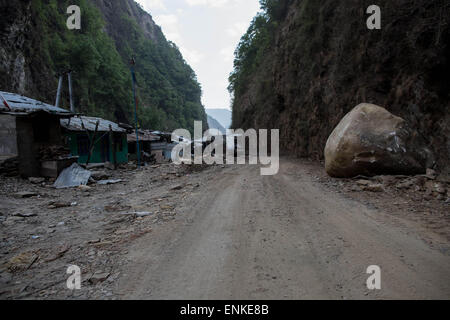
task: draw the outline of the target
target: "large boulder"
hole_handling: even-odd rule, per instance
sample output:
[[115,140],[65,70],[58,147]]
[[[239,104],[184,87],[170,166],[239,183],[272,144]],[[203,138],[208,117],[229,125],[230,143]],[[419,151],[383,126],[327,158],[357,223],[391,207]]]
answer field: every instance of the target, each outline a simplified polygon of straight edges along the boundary
[[371,104],[360,104],[347,114],[335,129],[329,138],[325,150],[326,170],[329,175],[335,177],[354,177],[358,175],[371,176],[385,174],[420,174],[425,173],[428,166],[432,165],[433,159],[431,151],[427,149],[423,141],[417,132],[413,131],[403,119],[393,115],[384,108]]

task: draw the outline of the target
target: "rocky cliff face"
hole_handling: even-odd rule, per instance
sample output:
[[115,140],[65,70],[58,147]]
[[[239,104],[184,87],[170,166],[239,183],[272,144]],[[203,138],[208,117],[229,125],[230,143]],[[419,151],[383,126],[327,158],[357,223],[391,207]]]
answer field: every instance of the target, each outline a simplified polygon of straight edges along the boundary
[[[195,120],[202,120],[207,127],[206,114],[201,103],[201,89],[194,72],[187,64],[174,44],[167,41],[160,27],[156,25],[150,14],[146,12],[133,0],[32,0],[0,0],[0,10],[2,14],[0,21],[0,89],[25,95],[50,103],[55,101],[58,73],[73,69],[75,103],[77,111],[89,115],[102,117],[115,121],[132,123],[134,119],[133,113],[134,104],[131,92],[131,77],[129,69],[129,62],[132,56],[136,59],[136,71],[138,84],[139,118],[141,127],[170,131],[180,127],[191,129]],[[81,30],[69,31],[66,26],[67,15],[66,10],[71,3],[81,7]],[[63,106],[69,105],[66,80],[63,87]]]
[[126,15],[132,18],[139,26],[144,33],[146,37],[156,42],[160,33],[162,33],[161,29],[153,20],[150,14],[146,12],[133,0],[116,1],[106,0],[91,0],[101,11],[106,21],[108,22],[106,26],[108,34],[114,38],[114,40],[119,41],[123,39],[123,32],[114,27],[121,23],[119,21],[121,15]]
[[262,56],[250,73],[244,70],[237,75],[246,80],[235,93],[233,109],[233,127],[279,128],[281,137],[281,147],[285,152],[303,157],[323,158],[323,151],[328,137],[344,115],[360,103],[366,102],[380,105],[404,119],[421,134],[438,159],[440,169],[448,168],[450,149],[450,82],[447,78],[450,71],[450,6],[444,1],[418,0],[378,1],[382,14],[382,30],[367,30],[366,21],[369,16],[365,11],[374,1],[356,0],[337,1],[293,0],[284,2],[287,8],[273,25],[275,25],[273,35],[263,49],[257,48]]
[[25,58],[26,42],[31,39],[27,36],[31,23],[30,7],[31,1],[24,1],[18,2],[16,6],[10,5],[10,1],[0,0],[0,10],[2,14],[0,21],[0,75],[0,89],[6,90],[11,89],[21,94],[25,94],[31,85],[29,82],[30,67],[27,63]]

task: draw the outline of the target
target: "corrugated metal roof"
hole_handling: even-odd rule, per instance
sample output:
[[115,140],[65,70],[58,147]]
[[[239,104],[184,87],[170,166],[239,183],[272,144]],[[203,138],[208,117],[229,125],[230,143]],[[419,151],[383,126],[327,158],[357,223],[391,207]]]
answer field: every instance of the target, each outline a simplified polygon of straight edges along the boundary
[[47,104],[40,101],[16,94],[7,92],[0,91],[1,95],[5,98],[11,110],[4,106],[1,97],[0,100],[0,112],[5,113],[16,115],[25,115],[36,112],[42,112],[42,111],[58,115],[69,115],[73,114],[70,111]]
[[[161,140],[160,136],[153,134],[149,131],[142,131],[141,129],[138,133],[139,137],[139,141],[147,142],[152,141],[157,141]],[[128,142],[136,142],[136,134],[134,133],[130,134],[128,134],[127,137]]]
[[110,124],[113,132],[120,132],[125,134],[126,130],[122,128],[116,123],[100,118],[81,116],[78,117],[73,117],[69,119],[63,119],[59,122],[61,122],[61,126],[68,130],[73,131],[85,131],[86,128],[89,131],[95,131],[97,121],[99,122],[98,131],[101,132],[106,132],[110,131]]

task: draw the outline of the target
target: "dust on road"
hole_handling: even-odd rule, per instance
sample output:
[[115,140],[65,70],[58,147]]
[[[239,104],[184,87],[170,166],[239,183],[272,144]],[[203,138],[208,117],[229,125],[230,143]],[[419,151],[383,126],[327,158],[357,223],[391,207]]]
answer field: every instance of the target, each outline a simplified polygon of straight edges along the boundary
[[[371,209],[359,202],[350,200],[317,184],[304,165],[296,161],[284,160],[277,176],[260,176],[258,167],[244,166],[230,168],[209,181],[205,187],[181,208],[177,219],[172,223],[155,229],[152,234],[142,238],[130,249],[128,270],[118,283],[117,290],[125,299],[389,299],[450,299],[450,258],[447,251],[431,248],[409,224],[400,224],[380,209]],[[382,291],[369,291],[366,284],[367,278],[366,269],[372,265],[379,265],[382,271]],[[437,242],[441,241],[441,248],[448,248],[445,238],[428,234]]]
[[[0,256],[0,299],[299,299],[446,299],[450,298],[450,218],[448,202],[435,199],[428,200],[432,193],[425,190],[426,186],[445,185],[431,180],[421,187],[410,182],[417,178],[398,178],[381,177],[380,181],[391,181],[385,192],[364,192],[353,179],[339,180],[327,178],[320,164],[304,160],[282,159],[279,174],[275,176],[261,176],[259,166],[181,167],[167,164],[136,171],[132,169],[106,172],[110,178],[124,180],[119,184],[107,186],[92,185],[89,189],[54,190],[48,184],[34,185],[14,178],[2,179],[0,186],[0,227],[1,235]],[[66,288],[67,267],[73,264],[82,268],[82,290],[71,291]],[[367,290],[367,268],[372,265],[380,265],[382,273],[382,291]],[[38,195],[27,199],[16,199],[11,194],[25,191]],[[148,212],[143,216],[129,213]],[[409,191],[404,189],[404,185],[412,185]]]

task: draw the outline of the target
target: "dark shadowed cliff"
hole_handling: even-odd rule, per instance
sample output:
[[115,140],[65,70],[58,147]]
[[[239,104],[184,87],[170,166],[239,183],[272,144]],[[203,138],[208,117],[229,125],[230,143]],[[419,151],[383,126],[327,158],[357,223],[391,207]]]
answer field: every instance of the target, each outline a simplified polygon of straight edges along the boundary
[[449,101],[450,83],[447,78],[450,71],[450,6],[448,1],[432,0],[419,0],[377,1],[382,11],[382,30],[367,30],[366,21],[369,16],[365,11],[374,1],[356,0],[335,1],[297,0],[263,0],[262,4],[264,12],[256,17],[236,52],[235,69],[230,78],[230,90],[234,93],[233,116],[233,126],[247,128],[280,128],[282,151],[295,155],[322,159],[325,145],[328,137],[344,115],[360,103],[365,102],[380,105],[406,120],[421,134],[436,156],[441,169],[448,167],[450,148],[450,105]]

